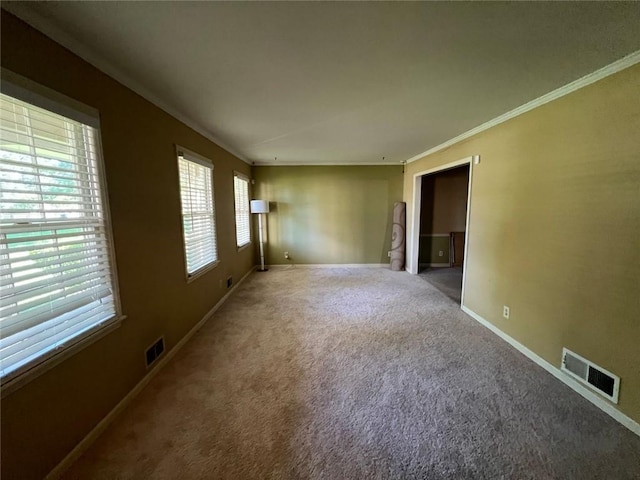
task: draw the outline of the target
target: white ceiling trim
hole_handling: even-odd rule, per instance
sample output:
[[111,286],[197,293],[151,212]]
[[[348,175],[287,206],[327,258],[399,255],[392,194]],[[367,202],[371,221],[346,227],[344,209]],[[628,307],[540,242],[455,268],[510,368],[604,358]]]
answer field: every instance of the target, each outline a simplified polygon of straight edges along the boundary
[[370,163],[346,162],[339,163],[333,162],[318,162],[306,163],[292,162],[277,162],[273,163],[261,161],[256,161],[251,164],[257,166],[402,166],[404,162],[400,162]]
[[225,144],[207,129],[172,107],[149,91],[141,84],[128,76],[115,66],[52,23],[49,19],[39,14],[17,2],[3,2],[2,8],[13,14],[53,40],[66,48],[101,71],[141,96],[145,99],[205,137],[220,147],[246,163],[251,164],[249,160],[230,147]]
[[407,159],[405,163],[410,163],[449,147],[459,142],[502,123],[575,91],[585,87],[613,74],[630,67],[640,62],[640,49],[617,61],[566,85],[544,95],[476,127],[426,151]]

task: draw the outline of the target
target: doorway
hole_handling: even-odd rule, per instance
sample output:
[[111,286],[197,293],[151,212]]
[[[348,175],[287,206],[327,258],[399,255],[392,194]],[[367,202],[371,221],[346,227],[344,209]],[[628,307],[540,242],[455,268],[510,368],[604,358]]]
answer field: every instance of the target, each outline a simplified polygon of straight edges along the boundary
[[414,174],[414,196],[412,226],[410,234],[410,272],[418,275],[457,303],[462,305],[464,298],[464,277],[467,251],[469,211],[472,165],[478,157],[470,157],[427,171]]

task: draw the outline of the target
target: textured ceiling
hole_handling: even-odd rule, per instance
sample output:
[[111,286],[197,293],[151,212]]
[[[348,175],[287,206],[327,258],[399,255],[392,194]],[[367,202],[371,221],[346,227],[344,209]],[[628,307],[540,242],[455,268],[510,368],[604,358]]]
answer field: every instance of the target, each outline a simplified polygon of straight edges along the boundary
[[69,2],[2,3],[7,8],[159,105],[203,131],[246,160],[264,164],[355,164],[392,163],[401,162],[640,49],[640,3],[558,3],[409,3]]

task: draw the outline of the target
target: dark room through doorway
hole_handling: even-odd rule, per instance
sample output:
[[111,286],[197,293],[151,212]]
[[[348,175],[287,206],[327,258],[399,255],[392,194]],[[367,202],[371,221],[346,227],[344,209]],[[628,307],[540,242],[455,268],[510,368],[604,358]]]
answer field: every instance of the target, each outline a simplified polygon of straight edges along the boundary
[[421,277],[457,303],[461,303],[461,297],[464,263],[466,218],[469,181],[469,164],[422,176],[418,262],[418,272]]

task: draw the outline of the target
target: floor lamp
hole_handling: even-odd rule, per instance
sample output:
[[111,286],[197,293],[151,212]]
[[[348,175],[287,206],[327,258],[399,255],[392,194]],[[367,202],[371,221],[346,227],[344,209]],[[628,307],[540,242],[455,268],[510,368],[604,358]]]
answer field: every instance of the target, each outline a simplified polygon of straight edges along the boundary
[[251,200],[250,207],[251,213],[258,215],[259,227],[259,236],[260,248],[261,266],[258,271],[268,271],[265,267],[264,254],[263,229],[263,214],[269,213],[269,202],[265,200]]

